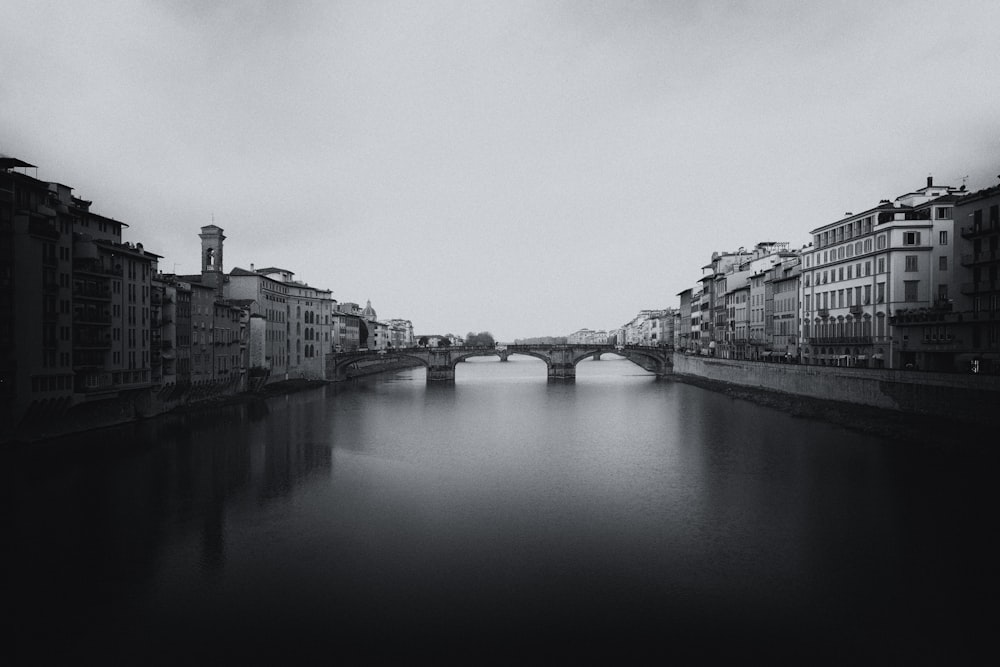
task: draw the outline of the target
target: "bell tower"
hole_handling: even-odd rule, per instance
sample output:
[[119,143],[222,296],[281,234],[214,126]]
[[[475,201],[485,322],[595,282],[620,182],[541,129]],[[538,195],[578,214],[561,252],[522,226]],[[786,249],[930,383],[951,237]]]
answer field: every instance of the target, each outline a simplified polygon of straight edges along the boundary
[[225,239],[222,228],[213,225],[203,226],[199,235],[201,239],[201,270],[203,282],[214,287],[218,297],[222,298],[223,276],[223,243]]

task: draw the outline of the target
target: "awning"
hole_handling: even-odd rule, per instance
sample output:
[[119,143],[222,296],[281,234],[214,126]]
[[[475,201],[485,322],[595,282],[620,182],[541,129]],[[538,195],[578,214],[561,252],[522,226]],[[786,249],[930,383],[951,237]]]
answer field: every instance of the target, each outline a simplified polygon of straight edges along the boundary
[[764,351],[762,354],[762,356],[766,356],[765,357],[773,355],[771,351]]
[[865,360],[867,359],[867,355],[858,355],[857,358],[859,360]]
[[877,354],[873,354],[872,357],[874,359],[878,359],[880,360],[884,358],[884,356],[880,353],[875,353]]

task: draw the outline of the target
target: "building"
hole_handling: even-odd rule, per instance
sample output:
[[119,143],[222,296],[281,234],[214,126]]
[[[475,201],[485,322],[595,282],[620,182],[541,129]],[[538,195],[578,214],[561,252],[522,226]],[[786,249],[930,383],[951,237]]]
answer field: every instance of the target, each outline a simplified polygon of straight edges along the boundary
[[946,308],[951,295],[950,276],[952,272],[954,236],[953,206],[961,191],[945,186],[935,186],[929,177],[926,186],[858,214],[849,214],[837,221],[812,230],[813,244],[802,252],[803,361],[811,364],[911,368],[918,366],[917,349],[912,346],[907,332],[895,338],[892,315],[921,309]]
[[336,305],[331,317],[332,321],[333,351],[338,352],[353,352],[361,348],[361,322],[360,307],[355,303],[342,303]]
[[394,348],[404,348],[413,347],[415,343],[414,338],[412,321],[398,318],[388,320],[389,345]]
[[768,343],[763,353],[763,358],[773,358],[777,360],[798,363],[800,359],[799,343],[800,319],[800,284],[801,262],[799,256],[787,258],[780,264],[773,267],[769,270],[765,279],[765,337]]
[[92,202],[73,196],[71,187],[37,179],[26,172],[36,167],[15,158],[0,156],[0,356],[0,395],[7,397],[3,408],[4,434],[12,432],[25,417],[42,420],[60,414],[75,404],[117,398],[123,392],[146,389],[152,385],[151,346],[152,277],[156,274],[158,255],[145,251],[142,245],[122,241],[124,223],[91,211]]
[[1000,373],[1000,244],[1000,185],[975,192],[941,197],[930,204],[941,210],[950,202],[953,206],[953,219],[956,225],[950,246],[941,244],[949,238],[942,235],[943,229],[931,230],[937,233],[937,254],[930,261],[933,276],[930,289],[933,299],[916,307],[896,308],[890,318],[894,343],[914,366],[921,369],[995,374]]
[[177,280],[175,276],[166,276],[161,273],[153,280],[154,296],[159,297],[159,304],[154,300],[154,305],[158,305],[158,321],[153,321],[153,331],[154,341],[158,340],[159,345],[151,348],[151,354],[155,355],[158,347],[161,385],[176,388],[185,388],[191,384],[191,349],[192,341],[191,298],[192,290],[190,284]]

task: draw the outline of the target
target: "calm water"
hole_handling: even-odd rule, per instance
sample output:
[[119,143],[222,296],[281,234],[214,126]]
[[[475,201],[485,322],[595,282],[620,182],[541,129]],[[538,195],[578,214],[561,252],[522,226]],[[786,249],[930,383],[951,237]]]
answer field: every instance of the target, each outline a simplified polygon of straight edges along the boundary
[[581,363],[575,384],[548,384],[542,362],[517,356],[509,363],[483,359],[460,364],[454,386],[426,386],[423,370],[108,430],[3,454],[14,499],[11,581],[19,651],[24,663],[93,655],[114,662],[267,662],[413,651],[459,652],[471,661],[526,649],[559,658],[594,651],[645,652],[701,658],[768,655],[835,662],[963,656],[982,637],[987,584],[988,472],[984,456],[887,442],[655,377],[622,359]]

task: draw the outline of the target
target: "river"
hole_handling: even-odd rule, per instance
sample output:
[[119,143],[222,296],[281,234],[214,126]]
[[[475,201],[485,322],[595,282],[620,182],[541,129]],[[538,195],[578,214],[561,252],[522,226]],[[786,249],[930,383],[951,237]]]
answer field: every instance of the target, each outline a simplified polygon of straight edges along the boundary
[[497,656],[659,655],[691,658],[768,657],[835,663],[891,659],[949,661],[968,654],[988,625],[980,610],[987,601],[990,485],[987,455],[942,442],[940,447],[911,446],[804,419],[674,381],[657,379],[622,358],[581,362],[575,383],[549,383],[541,361],[515,355],[508,363],[480,357],[459,365],[454,385],[428,386],[420,369],[205,411],[187,413],[4,451],[13,508],[9,596],[19,657],[25,665],[90,657],[124,663],[267,663],[428,651],[476,661]]

